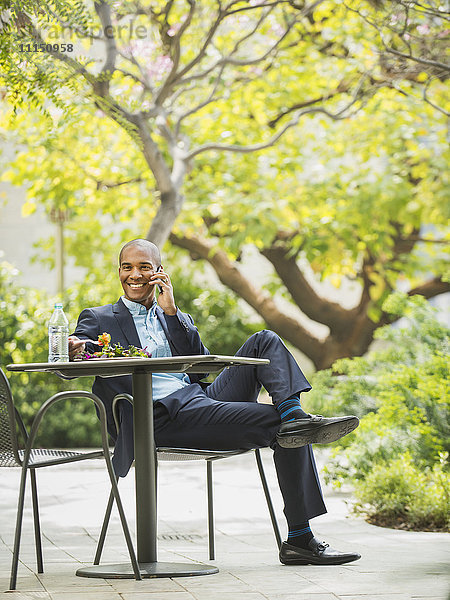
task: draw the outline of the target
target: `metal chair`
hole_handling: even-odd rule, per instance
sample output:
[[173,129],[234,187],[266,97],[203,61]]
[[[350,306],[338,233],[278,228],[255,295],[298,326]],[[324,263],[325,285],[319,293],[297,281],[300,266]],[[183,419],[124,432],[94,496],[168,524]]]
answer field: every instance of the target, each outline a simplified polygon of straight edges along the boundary
[[[212,466],[214,461],[250,452],[254,452],[259,473],[269,512],[278,548],[281,548],[281,537],[262,461],[260,449],[246,450],[205,450],[182,448],[156,447],[157,462],[162,461],[180,461],[205,460],[207,469],[206,477],[207,481],[208,538],[209,556],[210,561],[215,559],[214,512],[213,495],[213,470]],[[94,564],[99,564],[105,540],[115,495],[111,491],[97,547]],[[119,394],[113,400],[112,409],[117,431],[119,427],[118,402],[125,400],[133,403],[133,398],[128,394]]]
[[[111,461],[106,424],[106,412],[103,404],[97,396],[87,391],[75,391],[61,392],[54,395],[45,402],[37,413],[29,435],[19,414],[14,405],[10,385],[4,373],[0,368],[0,467],[22,467],[18,504],[10,584],[10,590],[16,589],[17,575],[22,526],[27,473],[30,471],[37,566],[39,573],[44,573],[36,477],[36,468],[38,468],[104,457],[112,487],[111,493],[117,504],[123,530],[136,579],[141,579],[138,565]],[[88,398],[93,401],[99,414],[102,439],[102,449],[88,452],[32,448],[40,424],[47,410],[57,402],[69,398]],[[21,450],[17,434],[17,428],[23,438],[25,448]]]

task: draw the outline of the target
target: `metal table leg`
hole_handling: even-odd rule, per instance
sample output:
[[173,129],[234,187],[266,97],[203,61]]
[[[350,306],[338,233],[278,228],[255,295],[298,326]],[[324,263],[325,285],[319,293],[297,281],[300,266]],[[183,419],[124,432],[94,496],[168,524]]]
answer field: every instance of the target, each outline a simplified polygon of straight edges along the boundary
[[[135,465],[136,509],[137,557],[142,578],[171,577],[179,577],[214,574],[218,572],[218,568],[198,563],[183,563],[157,562],[157,510],[156,487],[156,462],[154,436],[152,394],[152,378],[151,373],[133,373],[133,409],[134,431]],[[79,569],[76,574],[85,577],[110,578],[135,578],[131,564],[126,564],[98,565]]]

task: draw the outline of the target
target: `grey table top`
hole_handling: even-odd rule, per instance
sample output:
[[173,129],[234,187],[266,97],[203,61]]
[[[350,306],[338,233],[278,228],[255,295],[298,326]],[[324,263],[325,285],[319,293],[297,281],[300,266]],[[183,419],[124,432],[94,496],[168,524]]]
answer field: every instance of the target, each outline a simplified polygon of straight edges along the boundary
[[217,355],[193,355],[191,356],[179,356],[159,358],[149,358],[141,357],[125,358],[119,357],[103,359],[95,359],[65,362],[12,364],[7,365],[8,371],[25,372],[52,372],[65,377],[71,377],[97,375],[104,377],[110,377],[135,373],[172,372],[202,373],[219,371],[225,367],[236,366],[253,366],[270,363],[269,359],[261,359],[249,357],[241,357]]

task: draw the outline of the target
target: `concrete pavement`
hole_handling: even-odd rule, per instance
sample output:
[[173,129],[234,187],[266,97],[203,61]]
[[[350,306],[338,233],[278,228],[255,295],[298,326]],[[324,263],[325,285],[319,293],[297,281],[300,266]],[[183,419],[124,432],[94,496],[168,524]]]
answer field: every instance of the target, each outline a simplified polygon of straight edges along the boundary
[[[106,471],[101,460],[38,470],[38,480],[43,536],[45,574],[36,575],[30,496],[27,496],[17,592],[7,592],[20,469],[1,469],[0,522],[0,592],[12,600],[320,600],[448,600],[450,588],[449,569],[450,547],[448,534],[400,531],[375,527],[349,514],[347,503],[349,496],[326,487],[324,491],[329,513],[311,522],[317,536],[339,549],[360,551],[362,560],[342,566],[283,566],[278,561],[277,550],[257,472],[253,453],[215,462],[216,560],[212,562],[220,569],[216,575],[170,579],[122,580],[85,579],[74,576],[78,567],[91,564],[109,490]],[[207,557],[205,462],[161,463],[159,471],[159,560],[181,562],[193,560],[210,564]],[[118,518],[115,511],[107,540],[102,563],[126,562],[128,557]],[[283,535],[286,531],[270,450],[264,449],[263,457]],[[120,485],[130,525],[134,530],[134,477],[131,473]]]

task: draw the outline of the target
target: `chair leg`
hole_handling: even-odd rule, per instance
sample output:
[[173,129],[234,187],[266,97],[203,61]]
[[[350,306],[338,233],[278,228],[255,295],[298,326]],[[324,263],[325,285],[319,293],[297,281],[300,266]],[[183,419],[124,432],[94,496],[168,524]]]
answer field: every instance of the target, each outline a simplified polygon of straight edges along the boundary
[[22,469],[19,493],[18,507],[17,512],[15,533],[13,555],[10,579],[10,590],[15,590],[16,588],[18,565],[23,516],[24,504],[27,469],[23,467]]
[[36,473],[35,469],[31,469],[30,473],[32,496],[32,500],[34,523],[35,542],[36,554],[37,565],[38,569],[38,573],[44,573],[43,564],[43,558],[42,549],[41,534],[38,499]]
[[116,479],[113,471],[111,475],[112,491],[113,495],[116,502],[124,534],[132,565],[136,580],[141,580],[142,578],[134,549],[125,514],[119,492]]
[[93,564],[95,565],[99,565],[101,556],[103,549],[107,531],[109,524],[111,514],[114,501],[114,495],[112,490],[111,490],[107,506],[105,513],[101,531],[98,542],[95,556]]
[[214,561],[215,557],[215,546],[214,523],[214,517],[213,494],[213,478],[212,461],[208,460],[206,461],[207,469],[207,497],[208,519],[208,530],[209,552],[209,559]]
[[269,488],[267,482],[264,469],[260,451],[259,449],[255,449],[255,455],[258,468],[269,512],[273,528],[274,533],[278,547],[279,549],[282,543],[281,536],[272,501]]
[[[97,546],[93,564],[95,565],[99,565],[105,541],[111,515],[112,509],[114,502],[114,493],[112,488],[110,494],[108,501],[100,534]],[[119,478],[117,476],[116,481],[118,482]],[[157,461],[155,465],[158,465]],[[157,470],[156,475],[157,477]]]

